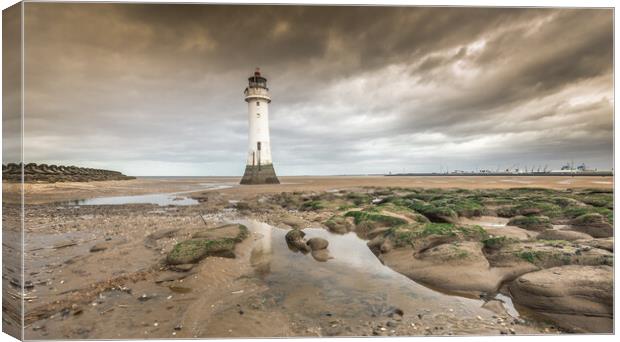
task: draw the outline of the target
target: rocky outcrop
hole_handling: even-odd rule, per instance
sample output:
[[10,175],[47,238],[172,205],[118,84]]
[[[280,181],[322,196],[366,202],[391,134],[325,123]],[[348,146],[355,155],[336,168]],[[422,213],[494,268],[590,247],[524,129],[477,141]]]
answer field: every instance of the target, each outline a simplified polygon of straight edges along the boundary
[[502,283],[524,273],[536,270],[536,266],[526,263],[516,263],[502,267],[491,267],[482,250],[483,246],[481,242],[467,241],[448,243],[436,246],[414,256],[410,248],[399,248],[382,255],[384,263],[396,271],[407,276],[415,281],[430,285],[447,291],[469,295],[479,295],[483,293],[493,293],[497,291]]
[[232,224],[211,229],[204,233],[196,233],[191,239],[177,243],[167,256],[166,261],[168,265],[194,264],[209,256],[216,256],[232,258],[236,257],[234,250],[236,244],[244,240],[249,234],[246,226],[239,224]]
[[607,238],[613,236],[613,225],[607,222],[603,216],[597,213],[589,213],[580,216],[570,221],[570,225],[574,228],[572,229],[588,234],[596,238]]
[[543,240],[558,240],[573,241],[583,239],[593,239],[590,235],[583,233],[575,231],[570,230],[552,229],[547,229],[538,235],[538,239]]
[[613,264],[613,254],[606,250],[581,245],[577,243],[559,240],[546,241],[508,243],[497,250],[488,250],[486,256],[492,266],[499,267],[509,266],[519,262],[527,262],[539,268],[550,268],[565,265],[588,265],[592,266]]
[[609,266],[588,266],[568,265],[570,266],[555,267],[522,275],[508,286],[514,302],[547,316],[566,328],[580,332],[608,332],[613,330],[613,269]]
[[614,239],[615,238],[612,237],[608,238],[593,239],[585,240],[576,240],[575,242],[580,244],[583,245],[601,249],[606,250],[612,252],[614,252]]
[[517,216],[508,221],[508,225],[512,226],[516,226],[527,230],[536,231],[543,231],[552,228],[552,225],[548,217],[542,216]]
[[[126,176],[117,171],[69,166],[64,166],[30,163],[23,166],[24,182],[45,182],[49,183],[62,182],[79,182],[135,179],[135,177]],[[3,164],[3,180],[13,182],[20,182],[22,179],[22,164],[10,163],[6,165]]]

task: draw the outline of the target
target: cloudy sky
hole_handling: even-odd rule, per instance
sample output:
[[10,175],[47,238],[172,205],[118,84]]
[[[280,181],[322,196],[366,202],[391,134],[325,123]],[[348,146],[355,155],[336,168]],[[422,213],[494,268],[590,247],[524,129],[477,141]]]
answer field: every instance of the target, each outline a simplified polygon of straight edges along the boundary
[[272,149],[276,171],[281,175],[446,171],[541,166],[556,169],[566,162],[584,163],[593,168],[612,168],[613,132],[613,10],[455,8],[250,6],[26,3],[25,16],[26,43],[25,156],[27,162],[61,163],[116,169],[132,175],[242,175],[247,147],[247,109],[242,93],[254,68],[260,66],[268,81],[273,100],[270,107]]

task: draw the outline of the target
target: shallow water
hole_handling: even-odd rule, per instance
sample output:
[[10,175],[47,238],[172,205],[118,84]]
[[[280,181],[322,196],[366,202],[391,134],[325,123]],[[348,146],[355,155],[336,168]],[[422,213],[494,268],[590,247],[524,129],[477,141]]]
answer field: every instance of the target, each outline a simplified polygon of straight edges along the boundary
[[100,197],[81,200],[67,202],[67,204],[74,205],[113,205],[136,204],[155,204],[159,206],[177,205],[182,206],[198,204],[200,202],[190,197],[184,195],[186,194],[200,191],[211,190],[219,190],[233,187],[233,184],[215,183],[201,183],[202,189],[189,191],[169,193],[161,193],[141,195],[123,196]]
[[[284,310],[295,307],[295,314],[311,318],[327,314],[354,319],[385,316],[396,307],[402,310],[409,316],[420,314],[453,314],[458,317],[493,316],[492,312],[481,307],[485,301],[440,293],[421,285],[383,265],[367,246],[366,242],[353,233],[338,235],[319,228],[305,228],[306,238],[320,237],[328,240],[330,255],[334,258],[324,262],[318,262],[309,254],[304,254],[290,250],[285,241],[285,231],[257,222],[243,222],[252,230],[263,235],[262,239],[257,240],[252,255],[251,261],[256,271],[256,275],[267,283],[271,295],[275,297]],[[505,309],[518,315],[509,301]]]
[[481,216],[479,217],[473,217],[469,218],[463,217],[459,218],[460,223],[464,224],[473,225],[478,225],[484,227],[493,228],[497,228],[506,227],[509,220],[508,218],[497,217],[493,216]]

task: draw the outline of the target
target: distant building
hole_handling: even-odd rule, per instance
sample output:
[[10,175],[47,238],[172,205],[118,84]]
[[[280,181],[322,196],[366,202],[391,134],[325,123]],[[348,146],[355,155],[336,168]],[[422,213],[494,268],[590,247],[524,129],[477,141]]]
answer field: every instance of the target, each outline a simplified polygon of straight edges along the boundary
[[272,162],[270,143],[269,124],[269,104],[271,100],[266,83],[267,79],[261,75],[260,70],[257,68],[253,76],[248,78],[249,83],[244,92],[245,100],[248,104],[249,137],[248,138],[249,146],[245,172],[240,184],[279,184]]

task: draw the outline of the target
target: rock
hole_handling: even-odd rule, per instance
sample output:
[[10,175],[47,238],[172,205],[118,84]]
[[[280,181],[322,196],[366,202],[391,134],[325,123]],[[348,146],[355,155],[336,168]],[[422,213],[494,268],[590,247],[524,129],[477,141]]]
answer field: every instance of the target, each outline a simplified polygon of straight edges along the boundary
[[170,238],[174,236],[179,230],[178,228],[173,228],[169,229],[163,229],[150,234],[146,237],[144,241],[144,245],[148,248],[153,248],[153,249],[157,248],[157,241],[163,238]]
[[236,242],[240,242],[246,238],[249,234],[247,227],[241,224],[226,224],[217,227],[208,229],[202,230],[193,234],[192,237],[194,239],[208,239],[212,240],[223,239],[232,239],[236,241]]
[[494,237],[504,237],[512,239],[524,241],[526,240],[530,240],[538,236],[539,232],[532,231],[517,227],[513,226],[505,226],[503,227],[483,227],[485,231],[489,234]]
[[384,240],[380,247],[380,248],[381,253],[386,253],[390,252],[393,248],[393,244],[391,240],[387,239],[385,240]]
[[321,262],[325,262],[330,259],[332,259],[334,258],[329,255],[329,251],[326,249],[322,249],[318,250],[313,250],[311,253],[312,257],[317,261]]
[[142,302],[148,301],[149,300],[155,297],[154,295],[142,294],[142,295],[138,297],[138,300]]
[[368,239],[372,239],[377,236],[382,235],[391,229],[391,227],[379,227],[372,230],[367,233],[367,237]]
[[303,240],[305,236],[305,233],[301,230],[297,229],[293,229],[289,231],[288,231],[286,235],[285,236],[286,241],[288,242],[292,242],[300,240]]
[[574,219],[569,222],[572,226],[574,230],[588,234],[595,238],[604,238],[613,237],[613,226],[605,220],[603,216],[597,213],[588,213],[580,216]]
[[482,307],[495,313],[498,315],[507,316],[509,316],[504,306],[502,301],[496,299],[492,299],[487,301],[482,305]]
[[351,218],[347,218],[343,216],[339,215],[334,215],[328,220],[323,224],[332,232],[339,234],[344,234],[353,230],[354,230],[354,225]]
[[170,281],[174,281],[183,279],[194,274],[196,274],[196,272],[191,272],[187,271],[189,272],[165,272],[160,275],[156,278],[155,283],[160,283]]
[[246,202],[240,201],[236,203],[235,206],[236,209],[241,211],[250,210],[250,205]]
[[577,240],[573,242],[583,245],[589,246],[595,248],[603,249],[612,252],[614,252],[614,239],[615,238],[612,237],[608,238],[593,239],[583,240]]
[[539,234],[536,238],[543,240],[559,240],[572,241],[582,239],[591,239],[592,237],[587,234],[575,231],[569,230],[551,229],[547,229]]
[[305,226],[305,221],[295,216],[291,215],[287,215],[281,218],[281,222],[289,226],[294,229],[299,229]]
[[298,251],[304,253],[304,254],[310,252],[311,250],[310,246],[307,245],[304,238],[306,234],[302,230],[296,229],[292,229],[285,235],[285,239],[289,248],[294,251]]
[[390,306],[386,312],[385,312],[387,316],[396,319],[401,319],[403,315],[404,317],[404,311],[401,309],[396,307]]
[[529,216],[540,215],[542,214],[542,210],[540,208],[530,207],[525,207],[527,208],[522,208],[519,210],[519,214],[525,216]]
[[184,264],[174,265],[170,268],[173,270],[179,272],[187,272],[191,270],[195,265],[196,264]]
[[612,265],[613,261],[613,254],[605,250],[583,246],[578,244],[560,240],[556,241],[548,241],[543,240],[531,242],[518,242],[507,244],[498,250],[490,251],[485,255],[493,267],[508,267],[516,265],[523,262],[529,263],[539,268],[548,268],[571,264],[580,265]]
[[306,244],[314,251],[319,250],[325,249],[327,248],[329,244],[327,240],[322,238],[316,237],[308,240]]
[[244,240],[249,234],[247,227],[240,224],[227,224],[209,230],[205,232],[200,232],[193,235],[199,237],[184,241],[177,244],[167,256],[167,263],[170,265],[191,264],[196,263],[208,256],[217,256],[231,258],[235,258],[234,248],[236,244]]
[[147,239],[154,240],[158,240],[164,238],[170,238],[174,236],[179,230],[178,228],[171,228],[167,229],[162,229],[152,233],[147,236]]
[[386,239],[382,236],[380,235],[367,242],[368,247],[374,254],[378,255],[381,251],[381,247],[385,241]]
[[235,258],[234,249],[236,242],[232,239],[227,238],[225,239],[214,240],[206,239],[192,239],[181,242],[174,246],[173,250],[168,255],[166,260],[168,264],[172,265],[196,263],[208,256],[217,256]]
[[110,246],[111,245],[107,242],[100,242],[102,243],[97,243],[90,248],[90,252],[96,252],[103,251],[109,248]]
[[516,226],[524,229],[536,231],[542,231],[553,227],[548,217],[542,216],[516,216],[509,221],[506,225]]
[[[48,182],[50,183],[71,181],[78,182],[112,180],[124,180],[135,179],[135,177],[129,177],[124,175],[119,172],[99,169],[95,169],[71,166],[61,166],[31,163],[29,163],[23,166],[24,182]],[[22,164],[10,163],[3,167],[3,180],[16,182],[21,181],[22,171]]]
[[529,308],[551,318],[559,325],[569,329],[577,328],[589,332],[602,332],[611,333],[613,329],[613,268],[609,266],[588,266],[571,265],[567,266],[555,267],[522,275],[508,286],[514,302]]
[[491,267],[482,250],[482,243],[473,241],[464,241],[443,244],[433,247],[415,255],[412,248],[395,248],[388,253],[382,254],[384,263],[396,271],[407,276],[415,281],[449,291],[467,295],[478,295],[483,292],[490,293],[496,292],[501,284],[507,279],[511,279],[526,272],[537,270],[536,266],[524,262],[499,268]]

